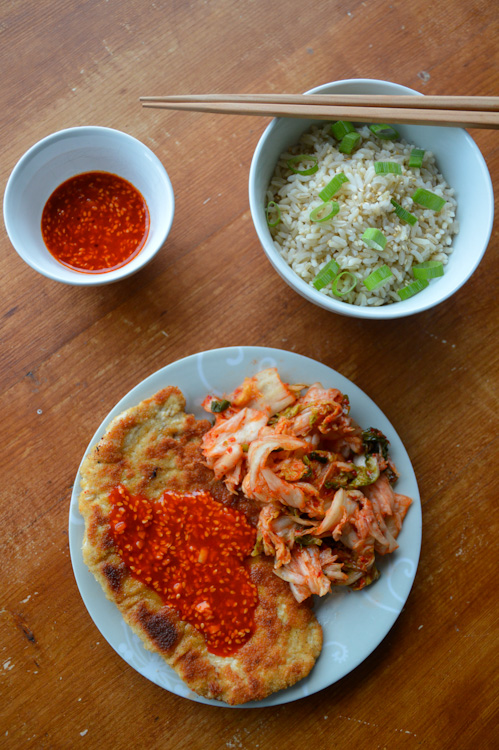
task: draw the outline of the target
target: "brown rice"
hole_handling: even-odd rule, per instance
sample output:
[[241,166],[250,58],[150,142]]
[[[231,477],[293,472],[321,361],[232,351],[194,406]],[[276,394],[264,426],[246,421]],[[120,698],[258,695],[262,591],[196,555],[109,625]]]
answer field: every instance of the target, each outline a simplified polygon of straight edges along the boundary
[[[361,136],[358,147],[350,156],[340,152],[328,125],[314,126],[303,135],[297,144],[281,155],[268,189],[267,200],[277,202],[282,220],[270,229],[277,249],[293,270],[311,286],[319,270],[334,257],[342,270],[350,271],[358,280],[354,289],[340,300],[359,305],[381,305],[400,301],[397,290],[414,280],[411,270],[413,264],[431,260],[446,264],[452,251],[452,238],[458,231],[454,193],[437,169],[434,155],[426,150],[421,168],[408,168],[408,161],[413,146],[402,140],[397,142],[378,139],[367,126],[357,128]],[[322,203],[318,194],[333,177],[343,171],[350,181],[343,184],[334,197],[340,206],[339,213],[330,220],[320,223],[311,221],[309,215],[311,210]],[[319,170],[309,177],[293,173],[287,166],[287,160],[298,154],[314,154],[318,159]],[[417,188],[424,188],[444,198],[446,203],[438,213],[414,204],[411,197]],[[370,273],[384,264],[388,265],[394,276],[372,291],[368,291],[362,282]],[[384,251],[380,252],[370,248],[360,237],[368,227],[378,227],[388,239]],[[402,175],[375,173],[374,161],[396,161],[402,166]],[[391,198],[419,219],[413,227],[400,220],[394,212]],[[330,284],[319,293],[334,297]]]

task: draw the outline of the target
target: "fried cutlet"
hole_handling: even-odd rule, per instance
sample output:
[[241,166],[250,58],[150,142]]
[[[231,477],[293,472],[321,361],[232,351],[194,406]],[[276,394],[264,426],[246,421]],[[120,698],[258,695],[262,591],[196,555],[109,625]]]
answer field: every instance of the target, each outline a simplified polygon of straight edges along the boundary
[[287,583],[274,576],[272,560],[262,557],[249,557],[243,562],[259,595],[252,636],[231,655],[223,656],[209,652],[203,634],[182,618],[177,610],[164,604],[157,592],[134,577],[123,561],[113,540],[110,523],[111,506],[110,493],[117,485],[125,486],[129,492],[154,499],[167,489],[178,493],[206,490],[219,502],[243,512],[249,523],[256,526],[258,508],[244,496],[230,494],[203,464],[200,444],[202,436],[211,426],[207,420],[199,420],[185,413],[185,399],[176,387],[168,387],[114,419],[97,445],[89,453],[82,466],[79,506],[85,521],[83,552],[84,561],[102,586],[108,598],[115,602],[125,620],[140,637],[146,648],[159,653],[193,691],[207,698],[218,699],[233,705],[261,699],[274,692],[293,685],[310,672],[321,650],[322,630],[309,605],[296,603]]

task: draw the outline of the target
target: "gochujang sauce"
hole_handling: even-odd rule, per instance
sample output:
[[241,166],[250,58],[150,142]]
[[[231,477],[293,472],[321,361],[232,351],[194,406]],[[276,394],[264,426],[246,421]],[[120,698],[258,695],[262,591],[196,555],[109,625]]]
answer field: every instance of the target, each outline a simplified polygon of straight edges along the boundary
[[76,175],[63,183],[51,194],[42,212],[41,227],[43,239],[48,250],[59,262],[75,270],[93,273],[109,271],[123,266],[139,253],[146,241],[149,229],[149,211],[143,196],[130,182],[114,174],[96,171]]
[[151,500],[141,495],[132,495],[121,485],[111,491],[110,498],[112,505],[110,519],[112,536],[122,558],[134,577],[156,591],[164,603],[176,609],[183,620],[188,622],[203,634],[209,651],[220,656],[232,654],[249,639],[254,629],[254,611],[258,600],[256,588],[242,562],[253,550],[257,532],[251,527],[242,513],[215,501],[208,492],[185,494],[165,491],[158,499]]

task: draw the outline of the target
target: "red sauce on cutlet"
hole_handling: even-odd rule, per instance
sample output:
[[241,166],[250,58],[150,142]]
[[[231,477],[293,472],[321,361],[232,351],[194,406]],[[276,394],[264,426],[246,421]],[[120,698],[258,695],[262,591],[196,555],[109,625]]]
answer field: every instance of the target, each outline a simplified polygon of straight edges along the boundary
[[122,558],[134,577],[155,590],[166,604],[176,609],[183,620],[188,622],[204,635],[210,653],[227,656],[233,653],[248,640],[254,630],[254,612],[257,602],[257,592],[242,561],[250,554],[255,544],[256,532],[242,513],[219,503],[206,491],[189,494],[165,492],[158,499],[150,500],[141,495],[132,495],[121,485],[111,491],[111,533]]
[[42,213],[41,228],[44,243],[51,254],[61,263],[75,270],[93,273],[108,271],[121,267],[135,257],[145,244],[149,229],[149,214],[147,205],[141,193],[128,181],[114,174],[103,172],[89,172],[74,176],[63,183],[53,192],[46,203]]

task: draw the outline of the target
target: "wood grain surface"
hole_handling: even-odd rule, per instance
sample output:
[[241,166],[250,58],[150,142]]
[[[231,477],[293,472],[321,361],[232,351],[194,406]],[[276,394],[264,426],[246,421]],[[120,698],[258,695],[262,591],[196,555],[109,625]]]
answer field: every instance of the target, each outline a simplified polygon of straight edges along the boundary
[[[403,320],[367,322],[335,316],[299,298],[273,271],[259,244],[249,213],[247,186],[251,157],[268,119],[141,109],[138,96],[171,93],[297,93],[334,79],[365,77],[392,80],[432,95],[497,95],[499,91],[497,6],[489,0],[298,2],[294,0],[121,0],[3,0],[0,21],[2,186],[25,149],[51,132],[70,126],[97,124],[125,130],[152,148],[168,170],[176,195],[173,229],[162,251],[143,271],[123,282],[96,290],[65,286],[38,275],[19,258],[2,230],[0,261],[0,412],[2,426],[0,528],[1,549],[0,602],[0,748],[143,748],[272,750],[276,748],[497,748],[497,610],[494,575],[497,571],[497,305],[499,240],[496,226],[483,262],[464,288],[436,309]],[[264,345],[299,352],[335,368],[367,392],[394,424],[413,461],[423,500],[423,547],[414,587],[395,626],[367,660],[341,681],[307,699],[273,708],[241,710],[201,705],[169,693],[136,673],[102,638],[84,607],[73,577],[68,545],[68,510],[73,482],[82,454],[99,423],[122,396],[152,372],[184,356],[207,349],[235,345]],[[499,137],[495,131],[470,131],[486,159],[495,188],[499,181]]]

